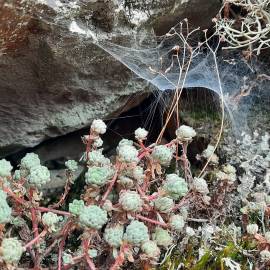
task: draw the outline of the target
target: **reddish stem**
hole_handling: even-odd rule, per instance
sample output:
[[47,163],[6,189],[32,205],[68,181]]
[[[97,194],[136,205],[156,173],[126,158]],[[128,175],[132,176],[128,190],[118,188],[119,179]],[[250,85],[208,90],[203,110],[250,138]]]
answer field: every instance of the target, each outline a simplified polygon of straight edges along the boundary
[[5,187],[2,189],[11,197],[16,201],[21,204],[26,205],[27,203],[27,201],[19,197],[10,190],[9,188]]
[[47,256],[47,255],[51,253],[52,250],[58,242],[59,239],[58,238],[54,240],[46,249],[42,255],[41,260]]
[[165,146],[169,147],[175,144],[176,142],[177,141],[173,140],[172,141],[166,144],[165,145]]
[[140,153],[138,157],[140,160],[152,151],[150,148],[148,151],[144,151],[141,153]]
[[120,169],[121,165],[122,164],[118,163],[116,164],[115,173],[110,183],[110,184],[107,189],[101,200],[100,204],[103,204],[107,198],[111,191],[117,179],[118,173]]
[[149,201],[155,200],[159,195],[158,193],[155,193],[149,196],[147,196],[143,190],[138,186],[140,185],[136,185],[137,190],[141,197],[146,200]]
[[83,240],[82,245],[83,245],[84,253],[85,258],[90,270],[96,270],[95,264],[93,262],[88,253],[88,251],[90,242],[87,238],[87,240]]
[[67,175],[67,180],[65,186],[64,192],[61,197],[59,201],[55,204],[50,207],[55,208],[61,207],[60,206],[64,203],[70,189],[71,181],[70,176]]
[[31,210],[31,213],[32,223],[34,235],[36,237],[38,234],[38,224],[37,220],[36,211],[35,209],[31,208],[30,212]]
[[36,210],[38,210],[42,212],[51,212],[61,215],[67,216],[71,216],[71,213],[64,211],[54,209],[43,207],[36,207]]
[[168,224],[154,220],[151,219],[140,215],[136,215],[136,219],[137,218],[141,220],[151,223],[167,228],[168,226]]
[[187,203],[189,198],[191,197],[191,193],[189,193],[184,197],[183,197],[181,201],[176,205],[174,207],[172,210],[173,212],[179,209],[179,208]]
[[151,195],[146,198],[150,201],[157,199],[155,198],[158,198],[159,194],[157,193],[155,193]]
[[189,184],[192,179],[192,175],[190,169],[190,165],[189,161],[187,157],[187,151],[188,143],[183,143],[182,147],[183,151],[182,157],[184,168],[185,179],[186,179]]
[[85,258],[90,269],[91,270],[96,270],[96,268],[93,262],[88,253],[86,253],[85,256]]
[[62,255],[64,248],[66,239],[68,235],[69,230],[72,224],[72,222],[67,222],[65,226],[62,231],[63,237],[59,245],[58,256],[58,265],[57,269],[60,270],[61,270],[62,266]]
[[[63,270],[67,270],[73,267],[84,258],[84,255],[80,255],[80,256],[73,257],[72,259],[73,263],[67,264],[63,266]],[[76,261],[78,262],[73,262]]]
[[125,251],[126,253],[129,249],[129,246],[126,244],[122,244],[122,246],[121,246],[119,254],[116,259],[114,263],[110,268],[110,270],[118,270],[123,264],[125,260]]
[[24,246],[24,250],[25,249],[32,247],[32,245],[39,241],[39,239],[45,236],[47,232],[47,231],[45,228],[38,236],[33,239],[28,243]]
[[140,194],[142,198],[146,198],[147,197],[143,190],[141,189],[139,185],[136,185],[137,190],[139,194]]
[[[36,211],[35,209],[31,208],[31,212],[32,224],[34,235],[35,238],[37,238],[39,234],[38,233],[38,224],[37,220]],[[35,254],[35,262],[34,260],[35,265],[34,267],[35,269],[39,269],[39,263],[40,261],[38,249],[37,252]]]
[[147,153],[150,149],[151,151],[151,149],[145,146],[141,140],[139,140],[139,144],[141,148],[143,151],[147,151]]
[[91,130],[91,126],[89,130],[89,135],[87,136],[89,136],[87,141],[86,148],[86,160],[88,163],[89,157],[89,153],[91,149],[91,145],[93,141],[92,139],[92,135],[91,132],[92,134]]

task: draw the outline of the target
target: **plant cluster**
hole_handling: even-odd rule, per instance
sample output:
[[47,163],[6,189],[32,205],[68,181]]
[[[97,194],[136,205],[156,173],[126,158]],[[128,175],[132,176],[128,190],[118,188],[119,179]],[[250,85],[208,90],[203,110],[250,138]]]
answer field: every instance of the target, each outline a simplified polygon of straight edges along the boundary
[[[42,186],[50,181],[50,171],[40,164],[37,154],[29,153],[22,159],[18,170],[14,171],[10,163],[5,160],[0,160],[0,224],[0,266],[5,269],[25,266],[25,259],[28,258],[28,268],[40,269],[47,265],[59,270],[76,268],[83,269],[118,269],[130,262],[137,268],[149,269],[165,262],[176,245],[184,247],[189,243],[195,243],[198,236],[202,239],[201,253],[200,257],[205,259],[212,237],[223,230],[209,222],[199,227],[193,223],[208,221],[209,213],[220,206],[227,194],[235,187],[236,171],[234,167],[228,164],[219,167],[219,158],[214,152],[215,148],[210,145],[197,158],[203,162],[210,160],[209,165],[202,175],[194,178],[187,155],[187,148],[197,134],[193,128],[183,125],[177,129],[175,138],[166,144],[145,144],[148,132],[140,127],[135,132],[136,141],[122,139],[117,148],[117,155],[110,160],[102,154],[102,141],[100,136],[106,132],[106,124],[100,120],[95,120],[91,126],[89,134],[82,137],[86,147],[83,161],[86,167],[84,175],[85,186],[78,200],[68,196],[72,185],[76,184],[73,174],[79,166],[75,160],[65,162],[67,179],[64,192],[58,202],[52,205],[45,205],[40,190]],[[251,241],[256,240],[260,249],[261,263],[268,264],[270,257],[269,231],[259,235],[257,224],[250,224],[246,226],[247,232],[245,238]],[[216,183],[216,190],[211,190],[208,184],[210,180]],[[233,258],[222,259],[224,264],[234,263]]]

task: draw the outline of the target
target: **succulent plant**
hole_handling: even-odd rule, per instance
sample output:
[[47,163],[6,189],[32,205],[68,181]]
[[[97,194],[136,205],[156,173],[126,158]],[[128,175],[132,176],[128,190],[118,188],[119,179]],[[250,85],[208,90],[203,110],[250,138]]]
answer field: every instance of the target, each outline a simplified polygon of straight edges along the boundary
[[91,165],[99,166],[103,166],[110,165],[110,160],[103,155],[101,150],[92,150],[92,151],[88,153],[88,159],[89,157],[88,163]]
[[6,199],[7,197],[6,193],[2,190],[0,188],[0,224],[2,224],[7,223],[11,221],[11,217],[12,210],[9,206]]
[[93,146],[97,148],[101,147],[103,144],[103,140],[99,137],[98,137],[94,139]]
[[65,162],[65,165],[69,171],[74,172],[78,169],[78,163],[74,160],[69,160]]
[[143,203],[143,202],[140,196],[137,192],[133,191],[124,191],[124,192],[120,194],[119,202],[124,210],[127,211],[131,211],[133,212],[141,210]]
[[209,193],[208,185],[205,179],[201,178],[194,177],[192,184],[194,190],[200,193],[205,195]]
[[268,232],[265,232],[265,238],[268,244],[269,243],[270,245],[270,231],[266,231]]
[[139,128],[135,130],[135,138],[138,140],[142,141],[147,139],[148,131],[147,131],[143,128]]
[[93,166],[89,168],[85,175],[85,180],[87,184],[92,185],[98,187],[100,187],[106,184],[111,178],[113,174],[113,170],[109,167],[103,167]]
[[31,166],[29,176],[28,174],[27,179],[30,185],[33,186],[38,187],[38,188],[47,183],[50,181],[50,173],[47,167],[41,165],[37,165],[37,166],[32,167]]
[[196,136],[196,132],[195,131],[192,127],[184,125],[181,125],[176,131],[176,136],[178,140],[184,142],[184,141],[188,141],[192,140],[192,138]]
[[99,119],[97,119],[93,121],[91,125],[91,130],[97,134],[104,134],[106,131],[107,127],[105,123],[101,120]]
[[144,176],[144,171],[142,167],[139,166],[135,166],[132,171],[132,177],[137,181],[139,185],[143,183],[145,175]]
[[255,234],[258,232],[258,225],[256,224],[248,224],[247,227],[247,233],[250,234],[254,235]]
[[134,185],[134,183],[132,179],[131,178],[124,175],[120,175],[117,182],[123,187],[127,189],[130,188],[132,188]]
[[82,210],[79,215],[79,220],[81,224],[87,227],[93,228],[94,229],[98,229],[102,228],[102,226],[106,224],[108,220],[107,216],[107,212],[99,207],[95,205],[91,205],[89,206],[85,206]]
[[170,148],[164,145],[159,145],[154,147],[151,155],[154,160],[164,166],[169,166],[173,157],[173,150]]
[[108,212],[109,212],[113,210],[113,206],[112,202],[108,199],[104,201],[102,208],[103,209]]
[[94,249],[92,248],[88,250],[88,254],[90,258],[94,258],[97,257],[98,253],[97,249]]
[[178,232],[184,231],[183,230],[183,229],[185,225],[185,221],[183,217],[184,216],[182,216],[178,214],[176,215],[172,215],[170,218],[169,223],[172,229]]
[[139,161],[138,156],[138,150],[132,145],[123,145],[118,148],[118,153],[119,159],[121,162],[130,163],[137,163]]
[[21,179],[21,175],[20,170],[15,170],[13,175],[13,179],[17,181]]
[[69,212],[74,215],[78,216],[84,207],[85,207],[84,202],[83,200],[79,200],[75,199],[71,202],[73,203],[69,203]]
[[225,164],[227,165],[223,166],[223,171],[228,174],[235,174],[236,172],[236,171],[235,167],[229,164]]
[[2,255],[2,259],[7,263],[14,264],[18,263],[24,251],[23,245],[22,247],[20,240],[19,242],[16,238],[4,238],[1,245]]
[[140,222],[136,220],[132,221],[131,222],[128,226],[127,225],[125,236],[124,234],[124,239],[128,242],[136,246],[137,246],[146,241],[149,240],[148,228],[147,227],[143,222]]
[[58,222],[62,221],[62,217],[61,217],[54,213],[50,212],[46,213],[45,212],[42,216],[42,221],[44,225],[48,227],[51,231],[56,231],[56,227],[57,223],[60,223]]
[[152,235],[152,239],[157,243],[157,245],[164,247],[167,247],[171,245],[173,241],[173,240],[168,231],[161,228],[157,227]]
[[163,188],[169,196],[176,200],[182,197],[187,194],[188,190],[188,188],[187,184],[184,179],[175,174],[169,174],[166,176],[166,180],[164,185]]
[[63,252],[62,259],[64,266],[65,264],[69,264],[73,263],[72,255],[66,252]]
[[1,159],[0,162],[0,177],[6,177],[11,176],[12,167],[9,161],[5,160],[6,159]]
[[195,234],[195,233],[194,229],[188,226],[186,228],[186,234],[190,237],[194,236]]
[[173,199],[172,199],[168,197],[159,197],[154,201],[154,205],[156,209],[163,213],[167,213],[171,211],[174,206],[174,202]]
[[202,152],[202,157],[206,158],[204,159],[209,159],[211,157],[210,163],[211,162],[213,164],[218,164],[219,160],[218,156],[214,153],[215,147],[209,144],[206,149]]
[[117,148],[117,152],[119,155],[119,148],[123,147],[121,146],[126,146],[127,145],[132,146],[133,145],[133,141],[131,140],[126,139],[122,139],[118,144]]
[[214,153],[215,147],[213,145],[209,144],[205,150],[203,150],[202,155],[203,157],[207,159]]
[[25,170],[31,171],[29,170],[33,167],[39,166],[40,164],[40,160],[37,154],[33,153],[27,153],[21,160],[20,165],[22,169],[27,169]]
[[270,260],[270,250],[269,252],[266,248],[264,251],[263,249],[260,253],[260,257],[262,262],[269,262]]
[[105,229],[104,238],[105,240],[110,246],[115,247],[120,247],[123,239],[124,227],[120,225],[117,225],[113,227],[109,227]]
[[147,255],[147,257],[157,260],[159,259],[160,255],[160,250],[156,243],[156,242],[149,240],[147,241],[145,241],[141,246],[142,251]]

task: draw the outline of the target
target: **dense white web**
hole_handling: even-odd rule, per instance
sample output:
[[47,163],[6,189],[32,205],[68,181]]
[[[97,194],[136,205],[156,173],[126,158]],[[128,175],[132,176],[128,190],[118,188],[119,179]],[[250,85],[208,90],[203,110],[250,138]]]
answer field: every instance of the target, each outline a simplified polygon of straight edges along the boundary
[[[173,27],[165,36],[155,38],[150,36],[151,42],[146,41],[149,37],[138,34],[139,38],[134,38],[135,42],[130,47],[121,45],[111,41],[109,35],[99,32],[68,15],[63,18],[59,15],[53,22],[66,28],[85,43],[91,42],[109,54],[124,65],[140,78],[143,79],[160,91],[180,89],[192,89],[205,88],[211,90],[214,94],[218,95],[233,125],[239,127],[245,127],[245,114],[238,109],[239,98],[244,89],[255,76],[252,68],[244,61],[242,61],[238,55],[234,58],[232,54],[228,55],[216,52],[219,45],[218,37],[213,36],[206,41],[201,39],[203,32],[197,29],[190,30],[187,21],[183,21]],[[60,14],[70,14],[70,10],[66,10],[64,2],[54,1],[54,10],[61,10]],[[79,6],[78,1],[74,1],[74,7]],[[131,43],[128,40],[131,37],[127,35],[127,45]],[[123,36],[121,40],[123,45]]]
[[[147,81],[161,91],[180,89],[206,88],[219,96],[221,101],[224,105],[225,109],[233,127],[238,126],[245,127],[245,114],[238,111],[239,94],[241,95],[242,88],[246,83],[247,78],[252,77],[253,71],[244,61],[234,59],[231,57],[218,56],[217,51],[219,44],[216,35],[198,45],[198,34],[199,30],[193,32],[189,35],[179,34],[175,29],[180,29],[184,31],[182,26],[178,25],[171,29],[169,33],[162,37],[157,38],[157,44],[155,47],[145,48],[145,46],[135,44],[133,48],[121,46],[103,39],[94,38],[93,42],[127,67],[139,77]],[[85,34],[89,36],[86,30]]]

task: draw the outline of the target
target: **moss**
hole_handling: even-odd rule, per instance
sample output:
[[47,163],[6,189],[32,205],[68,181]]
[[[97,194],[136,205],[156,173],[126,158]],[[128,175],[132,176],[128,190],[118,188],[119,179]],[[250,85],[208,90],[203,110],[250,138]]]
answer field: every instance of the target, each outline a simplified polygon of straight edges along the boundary
[[235,246],[233,242],[228,242],[225,248],[220,251],[214,251],[216,250],[211,248],[206,250],[204,255],[197,261],[198,254],[194,253],[194,243],[190,242],[185,248],[185,252],[181,252],[177,249],[174,250],[170,256],[168,256],[164,264],[157,268],[159,270],[174,270],[178,269],[180,262],[184,267],[180,269],[189,270],[228,270],[223,262],[223,258],[229,258],[233,260],[241,265],[241,270],[248,270],[248,264],[247,260],[243,255],[239,249]]

